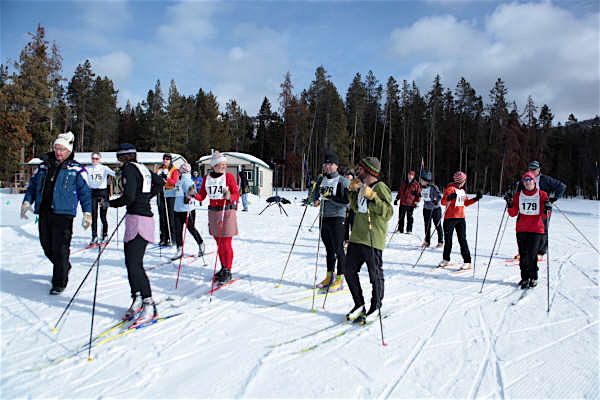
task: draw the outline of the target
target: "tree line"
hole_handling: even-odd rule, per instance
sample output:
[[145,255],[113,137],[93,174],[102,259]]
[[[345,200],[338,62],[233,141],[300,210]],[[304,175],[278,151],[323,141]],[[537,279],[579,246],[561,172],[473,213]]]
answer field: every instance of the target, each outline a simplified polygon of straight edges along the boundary
[[44,27],[39,26],[15,62],[0,65],[0,128],[3,134],[0,179],[9,181],[21,162],[50,149],[53,138],[60,132],[71,130],[76,136],[75,151],[113,151],[118,142],[131,142],[141,151],[175,152],[192,161],[214,149],[251,153],[278,168],[277,185],[299,188],[309,179],[321,172],[321,163],[326,152],[335,150],[344,166],[354,166],[362,156],[373,155],[382,160],[382,179],[396,188],[409,170],[430,169],[439,185],[446,184],[457,169],[469,174],[469,190],[480,189],[489,194],[502,193],[515,182],[530,160],[536,159],[542,163],[542,172],[557,177],[567,183],[569,195],[597,196],[598,158],[600,151],[600,118],[579,123],[572,114],[564,125],[553,123],[554,117],[548,105],[536,105],[531,95],[521,111],[509,97],[508,87],[499,77],[485,97],[477,92],[463,76],[452,89],[443,85],[440,76],[436,76],[425,93],[412,81],[398,82],[392,75],[382,84],[370,70],[364,77],[357,72],[343,97],[323,66],[319,66],[309,87],[296,93],[289,71],[283,78],[280,93],[275,106],[265,97],[256,116],[250,115],[232,98],[221,111],[216,95],[201,88],[193,96],[179,93],[175,80],[171,80],[166,91],[159,80],[147,93],[145,100],[133,105],[128,101],[124,108],[117,107],[117,89],[109,77],[96,75],[89,59],[78,65],[70,80],[62,76],[62,59],[57,46],[46,41]]

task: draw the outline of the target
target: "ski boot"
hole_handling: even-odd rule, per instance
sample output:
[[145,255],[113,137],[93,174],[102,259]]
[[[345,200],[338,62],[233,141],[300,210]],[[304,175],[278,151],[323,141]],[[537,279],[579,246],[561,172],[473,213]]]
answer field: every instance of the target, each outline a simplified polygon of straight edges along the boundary
[[439,242],[436,247],[437,248],[442,248],[444,247],[444,243],[443,242]]
[[183,257],[183,251],[182,247],[177,247],[176,254],[170,258],[172,259],[170,260],[174,261],[179,259]]
[[99,237],[93,236],[90,242],[89,243],[90,246],[93,246],[99,243],[98,238]]
[[364,304],[360,304],[362,305],[355,305],[352,310],[346,314],[346,319],[347,321],[351,321],[355,320],[358,315],[363,314],[365,313],[365,309]]
[[324,288],[330,285],[333,277],[333,272],[328,271],[324,280],[317,284],[317,288]]
[[529,288],[529,280],[527,279],[522,279],[518,284],[521,289],[525,289]]
[[142,304],[142,308],[138,316],[133,323],[130,328],[134,328],[139,326],[150,322],[157,318],[158,316],[157,308],[155,303],[151,297],[143,299]]
[[132,302],[129,308],[123,316],[121,319],[125,321],[130,320],[134,317],[141,311],[142,311],[143,306],[143,302],[140,294],[138,292],[137,294],[132,296]]
[[220,270],[220,275],[218,278],[217,283],[221,285],[224,284],[228,282],[232,279],[232,275],[230,270],[224,267],[223,267],[221,271]]
[[198,257],[203,257],[205,253],[205,244],[204,242],[200,242],[199,246]]
[[365,311],[364,306],[362,310],[358,315],[352,322],[354,324],[360,325],[361,326],[366,325],[367,321],[367,314]]
[[66,289],[63,287],[58,287],[54,286],[50,289],[49,294],[52,295],[58,295],[64,291]]
[[459,269],[460,271],[471,270],[473,268],[471,263],[463,263]]
[[537,284],[538,284],[536,279],[531,278],[529,281],[529,288],[533,288],[537,286]]
[[443,260],[438,264],[438,268],[444,268],[450,265],[450,261],[448,260]]
[[104,234],[103,234],[102,238],[101,243],[107,243],[108,239],[108,235],[106,233]]
[[425,241],[424,240],[420,247],[422,248],[426,248],[429,247],[430,243]]
[[344,287],[343,282],[343,275],[337,275],[335,278],[334,282],[330,285],[328,291],[329,289],[329,293],[338,291],[343,290]]

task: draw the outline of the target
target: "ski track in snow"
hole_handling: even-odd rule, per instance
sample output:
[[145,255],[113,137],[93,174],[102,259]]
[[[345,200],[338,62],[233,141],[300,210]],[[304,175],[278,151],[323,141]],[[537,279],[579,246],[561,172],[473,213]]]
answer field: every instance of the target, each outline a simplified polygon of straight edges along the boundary
[[[71,254],[72,269],[68,290],[61,296],[47,296],[50,267],[39,245],[35,223],[17,220],[21,196],[1,195],[2,238],[0,252],[2,258],[0,294],[1,346],[0,389],[4,397],[45,397],[49,394],[64,398],[199,397],[240,398],[289,397],[391,398],[395,396],[481,398],[547,397],[600,397],[600,391],[596,373],[598,350],[598,260],[593,251],[563,218],[554,218],[550,233],[551,313],[546,313],[546,262],[540,263],[540,284],[528,294],[527,301],[510,306],[518,295],[519,266],[505,261],[515,254],[514,219],[510,220],[492,259],[483,293],[478,293],[488,264],[503,200],[487,196],[482,200],[475,272],[458,275],[436,267],[443,249],[427,248],[416,268],[411,268],[420,252],[420,236],[388,233],[388,243],[383,253],[386,288],[382,310],[384,333],[388,346],[382,346],[378,319],[361,328],[342,320],[353,303],[348,290],[328,294],[326,309],[322,308],[324,295],[320,292],[315,299],[316,312],[310,312],[319,228],[308,229],[318,210],[309,208],[280,287],[276,288],[304,207],[289,205],[290,219],[275,212],[256,215],[265,202],[253,203],[251,213],[238,213],[241,236],[234,239],[234,276],[241,280],[213,294],[210,304],[208,294],[216,253],[214,240],[207,235],[205,208],[198,211],[197,226],[206,243],[206,258],[183,259],[178,290],[174,289],[179,261],[166,261],[175,249],[148,248],[145,261],[160,315],[184,314],[92,348],[93,361],[87,362],[91,301],[96,271],[95,267],[55,334],[50,330],[99,252],[97,248],[84,250],[89,236],[75,220]],[[108,245],[100,262],[94,336],[110,326],[128,306],[129,292],[123,260],[123,242]],[[600,210],[589,212],[591,202],[561,199],[561,206],[584,233],[597,241]],[[466,208],[469,246],[474,255],[475,208]],[[367,304],[371,295],[365,265],[360,275]],[[324,274],[325,250],[320,243],[318,275]],[[451,256],[453,263],[461,260],[456,238]],[[416,213],[414,230],[422,233],[422,217]],[[116,225],[114,209],[109,210],[109,225]],[[571,367],[566,373],[558,373],[561,363]],[[192,239],[189,252],[193,255],[197,248]],[[388,228],[398,223],[396,213]]]

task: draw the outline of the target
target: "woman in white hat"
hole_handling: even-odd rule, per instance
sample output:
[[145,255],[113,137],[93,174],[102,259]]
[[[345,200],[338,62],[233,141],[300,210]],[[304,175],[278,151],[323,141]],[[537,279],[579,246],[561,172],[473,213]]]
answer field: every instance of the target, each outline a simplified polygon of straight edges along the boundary
[[213,277],[214,281],[222,284],[231,280],[231,271],[233,259],[232,237],[238,234],[236,210],[239,197],[239,190],[234,175],[227,172],[227,158],[216,150],[212,155],[210,162],[212,170],[204,179],[199,193],[195,195],[196,200],[203,201],[207,196],[209,199],[208,214],[209,232],[216,240],[218,248],[218,253],[222,268]]

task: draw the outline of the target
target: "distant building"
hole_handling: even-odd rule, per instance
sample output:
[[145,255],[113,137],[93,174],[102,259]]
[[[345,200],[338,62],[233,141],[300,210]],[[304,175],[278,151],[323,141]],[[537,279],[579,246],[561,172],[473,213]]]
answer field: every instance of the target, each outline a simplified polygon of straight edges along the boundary
[[[221,152],[226,156],[228,163],[228,172],[232,173],[237,178],[239,184],[239,173],[244,169],[247,177],[251,193],[265,198],[271,196],[273,191],[273,170],[266,162],[256,157],[249,154],[236,152]],[[197,164],[203,176],[211,169],[209,163],[211,155],[206,155],[197,160]]]

